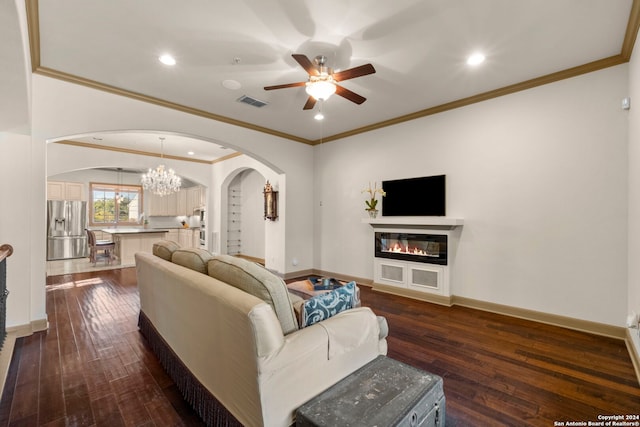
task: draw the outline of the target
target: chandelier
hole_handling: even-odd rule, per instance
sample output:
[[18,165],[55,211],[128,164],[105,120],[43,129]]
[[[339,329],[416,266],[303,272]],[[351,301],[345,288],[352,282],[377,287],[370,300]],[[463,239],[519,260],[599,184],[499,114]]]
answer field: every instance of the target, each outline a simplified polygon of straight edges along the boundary
[[181,178],[177,175],[175,173],[173,169],[166,169],[163,163],[162,165],[163,153],[163,147],[164,137],[160,137],[161,143],[161,164],[154,169],[149,169],[147,173],[143,174],[141,179],[141,183],[144,189],[152,191],[153,194],[160,196],[165,196],[179,191],[181,186]]

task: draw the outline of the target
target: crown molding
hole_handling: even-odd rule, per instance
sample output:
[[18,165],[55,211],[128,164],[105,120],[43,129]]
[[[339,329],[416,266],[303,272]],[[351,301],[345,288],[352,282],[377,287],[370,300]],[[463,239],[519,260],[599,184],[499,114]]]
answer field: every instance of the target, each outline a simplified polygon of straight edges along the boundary
[[201,117],[233,125],[287,139],[307,144],[312,144],[310,140],[293,135],[245,122],[191,107],[146,95],[109,85],[64,72],[45,67],[39,66],[34,69],[34,73],[45,76],[95,89],[149,103]]
[[630,60],[634,47],[635,42],[640,26],[640,0],[633,0],[628,22],[622,47],[621,51],[621,55],[626,61]]
[[242,121],[138,93],[45,67],[40,66],[40,41],[38,0],[25,0],[26,8],[32,69],[34,73],[126,97],[206,118],[305,144],[316,145],[341,139],[382,128],[451,110],[510,94],[596,71],[628,62],[632,54],[636,37],[640,28],[640,0],[633,0],[620,54],[549,74],[522,82],[432,107],[412,113],[315,140],[311,140]]
[[313,141],[313,145],[337,140],[389,126],[463,107],[488,100],[511,94],[595,71],[622,64],[629,61],[621,55],[617,55],[594,61],[590,63],[563,70],[501,88],[457,100],[377,123],[330,136],[317,140]]

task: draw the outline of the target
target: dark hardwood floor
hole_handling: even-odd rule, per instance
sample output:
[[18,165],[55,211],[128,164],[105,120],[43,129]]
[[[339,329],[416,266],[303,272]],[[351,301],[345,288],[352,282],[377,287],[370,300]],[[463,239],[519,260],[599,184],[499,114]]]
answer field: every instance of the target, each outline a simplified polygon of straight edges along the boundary
[[[553,426],[555,421],[598,421],[598,415],[640,415],[640,390],[624,342],[537,323],[459,307],[449,308],[379,293],[361,286],[361,301],[389,320],[389,356],[444,377],[448,426]],[[48,277],[46,306],[51,329],[18,340],[0,405],[0,426],[136,426],[203,425],[192,410],[186,405],[137,330],[138,298],[134,268]]]

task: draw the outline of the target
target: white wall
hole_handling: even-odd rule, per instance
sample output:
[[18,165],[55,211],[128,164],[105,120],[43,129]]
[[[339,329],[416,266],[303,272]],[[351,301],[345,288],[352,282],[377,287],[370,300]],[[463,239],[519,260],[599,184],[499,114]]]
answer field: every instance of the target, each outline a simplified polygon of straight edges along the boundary
[[317,198],[315,204],[320,214],[315,231],[318,259],[317,268],[368,278],[373,276],[373,230],[360,222],[365,215],[363,190],[369,181],[443,174],[447,174],[447,215],[465,219],[453,270],[452,293],[458,296],[620,326],[625,323],[627,291],[626,235],[627,229],[627,113],[621,110],[620,101],[627,93],[628,66],[623,65],[578,77],[316,147]]
[[241,179],[241,204],[242,254],[258,258],[264,258],[265,254],[265,221],[263,217],[263,212],[264,200],[262,192],[265,184],[265,178],[256,171],[252,169],[247,169],[240,175]]
[[10,244],[14,250],[13,255],[7,259],[7,287],[10,293],[7,299],[7,327],[27,325],[33,320],[40,320],[46,318],[42,313],[45,301],[37,301],[34,309],[37,317],[31,317],[32,299],[31,283],[36,280],[44,290],[44,274],[37,277],[30,267],[30,259],[33,252],[42,252],[43,257],[47,247],[33,246],[33,222],[46,220],[31,210],[31,187],[32,181],[31,138],[27,136],[0,132],[0,194],[6,204],[5,208],[0,209],[0,244]]
[[[299,209],[297,200],[308,200],[311,204],[311,191],[304,192],[304,186],[312,187],[312,174],[306,173],[304,177],[294,174],[294,183],[290,184],[287,178],[288,174],[279,173],[260,162],[247,156],[239,156],[213,165],[213,188],[220,189],[213,194],[208,224],[210,228],[209,233],[217,233],[219,246],[215,248],[215,241],[208,246],[212,251],[225,253],[227,235],[225,225],[227,220],[226,209],[228,204],[227,195],[227,189],[230,183],[240,174],[248,170],[253,170],[264,181],[269,180],[275,190],[279,190],[279,218],[275,221],[267,221],[263,222],[264,243],[264,256],[266,267],[278,273],[285,274],[293,269],[299,268],[312,269],[313,247],[308,244],[303,248],[305,252],[293,252],[304,243],[311,241],[312,231],[311,224],[306,225],[308,217],[298,218],[291,222],[287,220],[288,212],[293,212],[293,215],[305,215],[304,209]],[[303,267],[287,263],[286,252],[295,253],[304,262]],[[298,144],[307,150],[311,153],[311,147]],[[298,195],[291,199],[286,195],[291,194]],[[299,230],[294,239],[291,234]]]
[[[32,271],[31,260],[34,253],[45,258],[46,247],[36,245],[32,225],[44,219],[42,211],[33,211],[33,203],[42,193],[32,187],[34,170],[44,169],[44,156],[35,154],[30,135],[30,102],[31,86],[30,81],[31,69],[29,61],[25,3],[16,0],[0,2],[0,12],[2,25],[0,46],[0,61],[3,65],[7,80],[0,83],[1,93],[0,108],[3,112],[0,122],[0,195],[10,206],[0,210],[0,244],[11,244],[15,251],[7,261],[7,285],[10,293],[7,299],[7,327],[28,325],[33,321],[44,320],[44,271]],[[43,293],[34,292],[33,283],[38,283]]]
[[628,314],[640,315],[640,220],[640,164],[640,54],[636,50],[631,59],[629,66],[629,90],[628,94],[631,98],[631,108],[628,113],[629,139],[629,181],[628,185],[629,191],[628,195],[629,201],[628,221],[629,227],[628,262],[629,269],[628,286]]

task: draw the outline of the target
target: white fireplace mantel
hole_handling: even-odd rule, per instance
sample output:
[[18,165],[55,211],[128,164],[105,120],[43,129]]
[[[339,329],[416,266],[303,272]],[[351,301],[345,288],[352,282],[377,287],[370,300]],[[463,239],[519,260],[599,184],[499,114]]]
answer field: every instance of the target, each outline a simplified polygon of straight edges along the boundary
[[431,216],[409,217],[400,216],[396,217],[379,217],[374,219],[370,218],[363,218],[361,222],[369,224],[373,227],[396,226],[415,226],[428,227],[432,226],[443,227],[455,227],[464,225],[464,219],[442,216]]
[[386,257],[374,257],[374,275],[373,289],[386,292],[446,305],[451,305],[452,301],[451,292],[451,279],[452,267],[459,237],[459,232],[464,223],[463,219],[459,218],[440,216],[423,216],[387,217],[383,216],[376,218],[363,218],[362,223],[371,225],[375,232],[423,233],[446,235],[447,259],[446,264],[435,264],[394,259],[390,259]]

